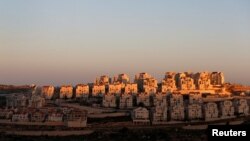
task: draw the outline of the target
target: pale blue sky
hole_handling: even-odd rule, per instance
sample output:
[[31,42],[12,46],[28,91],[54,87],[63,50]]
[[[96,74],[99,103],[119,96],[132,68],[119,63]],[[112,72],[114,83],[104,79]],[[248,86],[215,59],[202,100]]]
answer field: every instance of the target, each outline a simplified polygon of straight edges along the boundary
[[163,78],[165,71],[174,71],[178,72],[187,71],[224,71],[227,82],[247,84],[250,86],[250,0],[175,0],[171,1],[163,0],[126,0],[122,1],[114,0],[39,0],[0,0],[0,84],[29,84],[33,83],[41,85],[48,84],[58,85],[65,84],[73,84],[91,82],[98,76],[105,74],[112,76],[121,73],[128,73],[132,79],[136,73],[143,72],[148,72],[154,76],[159,80]]

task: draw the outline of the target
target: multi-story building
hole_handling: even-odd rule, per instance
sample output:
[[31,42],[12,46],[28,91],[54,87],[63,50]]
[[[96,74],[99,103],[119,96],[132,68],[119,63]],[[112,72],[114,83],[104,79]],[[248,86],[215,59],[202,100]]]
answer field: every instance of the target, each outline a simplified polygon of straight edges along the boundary
[[43,86],[41,91],[41,95],[45,97],[45,99],[50,99],[48,100],[52,99],[52,98],[54,94],[54,86]]
[[214,120],[218,119],[219,112],[218,109],[217,104],[213,102],[210,102],[205,104],[203,109],[204,119],[207,120]]
[[125,86],[125,92],[123,93],[137,94],[138,93],[138,89],[137,85],[138,87],[137,83],[127,83]]
[[114,84],[109,84],[108,87],[109,93],[115,94],[119,94],[117,95],[121,94],[122,86],[122,84],[120,83],[112,83]]
[[179,94],[171,94],[166,97],[170,100],[167,101],[171,102],[169,104],[169,106],[173,106],[171,107],[176,106],[183,106],[184,105],[183,100],[183,95]]
[[166,72],[165,77],[162,81],[161,86],[161,92],[164,93],[168,92],[172,92],[177,89],[176,86],[175,75],[177,75],[173,72]]
[[212,72],[210,76],[211,82],[211,84],[217,86],[215,85],[219,85],[219,86],[224,84],[225,78],[224,79],[224,74],[221,72]]
[[120,98],[120,108],[132,108],[133,106],[133,95],[126,93],[125,93],[121,95]]
[[156,93],[157,91],[157,87],[153,87],[148,85],[144,85],[143,87],[144,91],[143,89],[144,92],[149,94],[152,95]]
[[122,84],[126,84],[130,82],[129,76],[126,74],[119,74],[117,78],[116,76],[114,79],[114,83],[117,82],[121,83]]
[[132,117],[133,123],[136,124],[150,124],[149,113],[149,112],[146,108],[142,107],[139,107],[133,110],[131,115]]
[[170,116],[171,120],[184,120],[185,115],[184,110],[184,106],[178,105],[177,106],[173,106],[169,107],[170,109]]
[[68,98],[68,99],[72,98],[73,94],[73,87],[70,85],[63,85],[65,86],[61,86],[60,91],[60,96],[61,100],[63,98]]
[[177,80],[178,88],[181,90],[194,90],[195,88],[194,80],[191,75],[192,74],[184,73],[178,73],[177,76]]
[[202,114],[202,106],[199,104],[189,104],[187,108],[187,115],[189,120],[193,120],[200,119],[203,117]]
[[179,94],[171,94],[167,96],[167,98],[169,102],[169,104],[167,104],[171,107],[169,107],[170,115],[171,120],[183,120],[185,115],[184,110],[183,95]]
[[160,93],[155,93],[157,94],[153,97],[154,99],[154,105],[156,106],[160,105],[163,106],[167,106],[167,103],[166,94]]
[[99,80],[97,77],[95,84],[103,85],[107,85],[110,84],[111,80],[107,75],[104,75],[100,76]]
[[141,92],[152,93],[152,94],[156,93],[158,85],[157,87],[157,80],[147,73],[140,73],[140,74],[135,76],[135,83],[139,84],[138,85],[139,92]]
[[103,96],[105,93],[105,85],[94,84],[92,90],[92,96]]
[[160,124],[162,122],[166,122],[167,120],[168,115],[167,110],[167,106],[161,105],[159,105],[155,107],[152,111],[152,118],[153,124]]
[[240,100],[236,100],[235,105],[236,109],[236,113],[242,115],[248,115],[249,113],[249,106],[246,99],[238,99]]
[[116,106],[116,96],[114,94],[108,93],[104,95],[103,98],[103,102],[102,103],[103,107],[110,107],[115,108]]
[[195,80],[196,88],[200,90],[208,90],[212,88],[211,82],[210,79],[210,73],[208,72],[199,72],[201,73],[197,73],[195,76]]
[[88,98],[89,96],[89,85],[83,84],[78,84],[76,87],[76,98]]
[[147,93],[141,93],[137,95],[137,105],[141,104],[140,103],[144,104],[144,106],[150,106],[150,95]]
[[220,114],[221,118],[233,117],[234,115],[234,111],[235,113],[234,107],[232,101],[228,100],[227,100],[220,102],[219,108],[220,106],[219,111],[220,109]]
[[202,102],[203,102],[201,93],[190,93],[189,96],[189,104],[202,104]]

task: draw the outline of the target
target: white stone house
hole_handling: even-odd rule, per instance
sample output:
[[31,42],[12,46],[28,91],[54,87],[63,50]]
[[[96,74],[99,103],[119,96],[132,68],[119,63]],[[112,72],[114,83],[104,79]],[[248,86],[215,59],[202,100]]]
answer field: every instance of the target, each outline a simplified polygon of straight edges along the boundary
[[150,124],[149,113],[149,112],[146,108],[142,107],[139,107],[133,110],[131,115],[132,117],[133,123],[136,124]]

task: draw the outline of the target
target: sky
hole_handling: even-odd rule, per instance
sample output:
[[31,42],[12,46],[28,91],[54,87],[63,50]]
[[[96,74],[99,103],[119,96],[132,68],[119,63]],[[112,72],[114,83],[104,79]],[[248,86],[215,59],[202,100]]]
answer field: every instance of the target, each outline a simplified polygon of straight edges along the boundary
[[153,0],[126,0],[122,1],[114,0],[22,0],[0,0],[0,84],[9,84],[20,85],[24,84],[51,85],[75,84],[93,82],[97,76],[108,75],[111,77],[121,73],[127,73],[133,80],[135,74],[142,72],[147,72],[158,79],[159,82],[164,76],[165,72],[170,71],[181,72],[190,71],[194,72],[207,71],[222,71],[225,75],[226,82],[245,84],[250,86],[250,0],[244,0]]

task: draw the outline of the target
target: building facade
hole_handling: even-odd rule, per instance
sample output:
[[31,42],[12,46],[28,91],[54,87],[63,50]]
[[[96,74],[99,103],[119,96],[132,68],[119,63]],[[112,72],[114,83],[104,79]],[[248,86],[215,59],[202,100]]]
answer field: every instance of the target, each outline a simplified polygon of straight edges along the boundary
[[50,86],[52,85],[48,86],[43,86],[41,91],[41,95],[45,97],[45,99],[50,99],[48,100],[52,99],[52,98],[54,94],[54,86]]
[[124,93],[137,94],[138,92],[138,88],[136,87],[138,87],[137,83],[128,83],[125,85],[125,89]]
[[63,99],[64,98],[68,98],[69,99],[73,97],[73,87],[70,85],[63,85],[65,86],[61,86],[60,91],[60,98]]
[[88,98],[89,96],[89,85],[82,84],[78,84],[76,87],[76,98]]
[[149,113],[149,112],[146,108],[142,107],[139,107],[133,110],[131,115],[132,117],[133,123],[136,124],[150,124]]
[[114,94],[108,93],[104,95],[103,98],[103,102],[102,103],[103,107],[107,107],[114,108],[116,107],[116,96]]
[[126,93],[125,93],[121,95],[120,98],[120,107],[121,109],[126,108],[132,108],[133,106],[133,95]]

